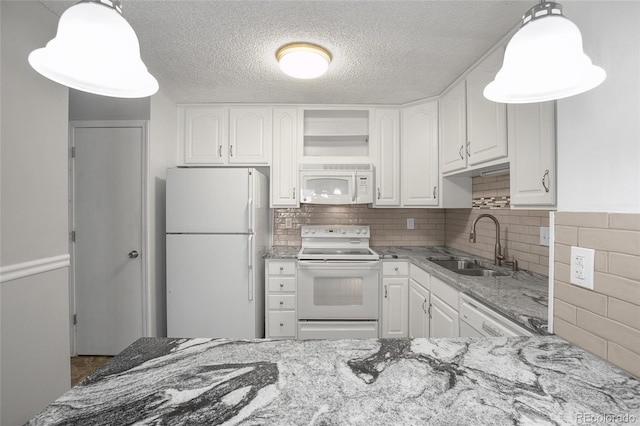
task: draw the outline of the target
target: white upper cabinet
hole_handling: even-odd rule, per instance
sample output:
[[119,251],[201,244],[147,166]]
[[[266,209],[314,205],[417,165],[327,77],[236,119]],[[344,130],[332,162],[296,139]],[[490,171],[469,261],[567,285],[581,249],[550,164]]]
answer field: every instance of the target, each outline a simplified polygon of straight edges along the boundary
[[459,83],[443,96],[440,101],[441,121],[440,123],[441,127],[440,132],[442,155],[442,172],[446,173],[455,171],[465,169],[467,165],[467,157],[466,146],[467,142],[466,133],[466,83],[464,80]]
[[376,192],[374,200],[374,206],[400,206],[400,113],[398,109],[376,109],[373,113],[374,130],[371,135],[372,145],[376,146],[375,171]]
[[178,107],[179,120],[178,135],[179,146],[178,153],[178,165],[195,166],[246,165],[269,165],[271,157],[272,124],[271,107],[228,107],[213,105],[185,105]]
[[271,193],[271,207],[299,207],[299,188],[298,183],[299,177],[298,146],[300,137],[297,108],[273,108],[273,152],[270,183]]
[[438,206],[439,181],[438,154],[438,101],[428,102],[404,108],[402,112],[402,139],[401,143],[402,157],[402,207],[415,207]]
[[467,123],[468,165],[472,166],[507,156],[507,121],[506,104],[492,102],[484,97],[483,90],[495,77],[501,66],[505,48],[498,48],[469,73],[466,79],[467,97]]
[[179,118],[179,139],[180,145],[178,165],[221,165],[225,163],[227,144],[227,124],[228,120],[227,109],[223,107],[207,106],[187,106],[178,108]]
[[497,103],[487,100],[483,94],[484,87],[493,80],[502,63],[504,48],[499,47],[483,60],[467,74],[466,78],[454,86],[442,96],[440,103],[441,119],[441,147],[442,153],[441,166],[443,174],[454,174],[506,162],[508,154],[506,104]]
[[545,102],[543,103],[521,104],[509,105],[509,147],[511,160],[510,171],[511,204],[516,207],[521,206],[553,206],[556,202],[556,183],[555,102]]
[[232,107],[229,112],[229,120],[230,124],[229,135],[229,151],[228,160],[230,164],[239,164],[268,165],[271,156],[272,124],[271,108],[265,107]]

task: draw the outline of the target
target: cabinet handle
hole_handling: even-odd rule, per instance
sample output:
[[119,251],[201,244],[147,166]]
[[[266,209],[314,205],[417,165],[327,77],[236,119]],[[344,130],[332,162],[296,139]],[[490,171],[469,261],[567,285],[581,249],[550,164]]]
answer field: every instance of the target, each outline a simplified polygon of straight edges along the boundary
[[394,269],[397,273],[399,270],[399,269],[396,265],[396,267],[394,267]]
[[471,155],[470,150],[470,146],[471,142],[469,141],[467,141],[466,146],[466,153],[469,158]]
[[464,144],[460,146],[459,155],[461,159],[464,159],[463,151],[464,147]]
[[222,152],[223,146],[221,145],[219,145],[219,156],[221,159],[222,155]]
[[437,188],[435,185],[433,188],[433,198],[436,199]]
[[292,197],[295,201],[296,197],[296,191],[295,187],[293,187],[292,192],[293,197]]
[[230,157],[233,157],[233,145],[230,145],[229,148],[229,153]]
[[380,188],[377,188],[377,199],[379,200],[381,199],[381,195]]
[[282,283],[280,283],[280,288],[283,288],[284,286],[284,284]]
[[284,302],[282,300],[278,302],[280,303],[279,304],[282,306]]
[[547,169],[544,174],[542,178],[542,183],[544,188],[547,193],[550,191],[549,187],[546,182],[548,180],[549,176],[549,170]]
[[[431,316],[431,305],[432,307],[431,303],[429,303],[428,310],[428,314],[429,318],[433,318]],[[426,302],[426,299],[425,300]]]
[[279,323],[281,328],[282,327],[284,326],[284,323],[282,322]]
[[422,305],[423,312],[426,314],[427,314],[427,309],[426,311],[425,305],[427,300],[425,298]]
[[388,298],[388,289],[386,284],[384,287],[385,293],[384,297],[387,298]]
[[283,265],[282,267],[281,265],[279,268],[280,271],[283,271],[284,269]]

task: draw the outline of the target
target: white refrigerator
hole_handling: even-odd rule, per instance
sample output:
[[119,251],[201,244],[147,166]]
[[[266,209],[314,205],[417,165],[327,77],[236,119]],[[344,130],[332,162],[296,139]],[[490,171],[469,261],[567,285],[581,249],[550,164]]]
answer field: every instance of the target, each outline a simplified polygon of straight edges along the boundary
[[269,233],[269,209],[267,177],[255,169],[245,168],[171,168],[167,170],[166,189],[166,233],[167,291],[167,336],[174,337],[255,338],[264,336],[264,254],[268,247]]

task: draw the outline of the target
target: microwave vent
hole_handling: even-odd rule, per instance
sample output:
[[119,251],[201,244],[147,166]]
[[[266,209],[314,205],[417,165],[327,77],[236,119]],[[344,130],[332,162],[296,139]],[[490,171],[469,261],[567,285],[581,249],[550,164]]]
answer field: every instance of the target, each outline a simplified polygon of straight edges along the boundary
[[360,163],[361,164],[301,164],[301,170],[338,170],[361,171],[372,171],[372,165]]

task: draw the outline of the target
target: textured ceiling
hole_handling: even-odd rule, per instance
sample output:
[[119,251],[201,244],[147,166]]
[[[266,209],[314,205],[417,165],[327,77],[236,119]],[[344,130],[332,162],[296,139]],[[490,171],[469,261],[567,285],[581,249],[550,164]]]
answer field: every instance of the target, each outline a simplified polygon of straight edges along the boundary
[[[213,1],[167,0],[161,1],[123,0],[123,13],[138,35],[143,59],[150,71],[158,79],[162,91],[177,102],[212,102],[400,104],[437,95],[519,22],[521,16],[536,1],[443,1]],[[275,53],[280,46],[292,42],[309,42],[325,46],[334,58],[326,75],[314,80],[295,80],[283,74],[276,63]],[[58,15],[75,2],[45,0],[40,2]]]

